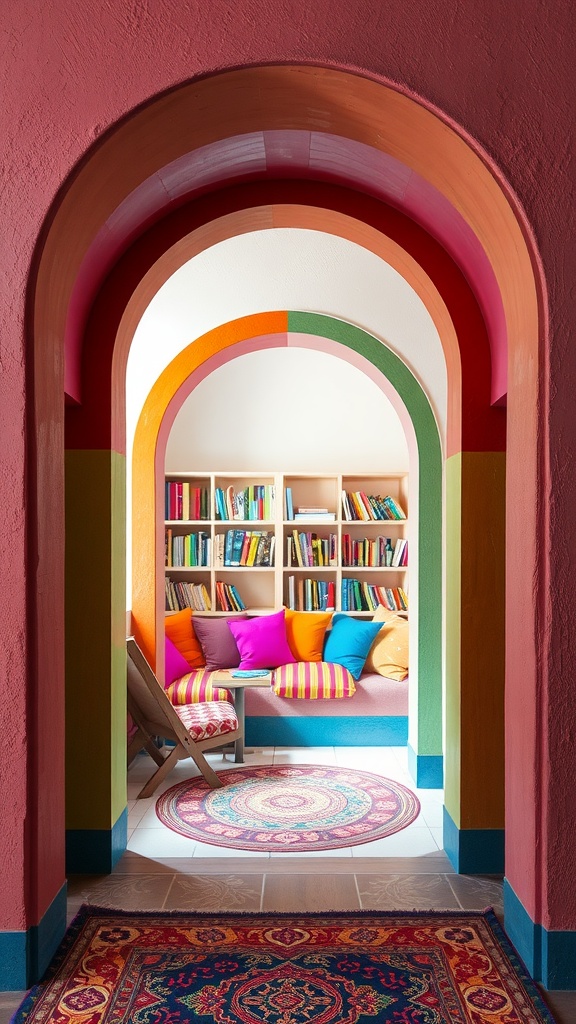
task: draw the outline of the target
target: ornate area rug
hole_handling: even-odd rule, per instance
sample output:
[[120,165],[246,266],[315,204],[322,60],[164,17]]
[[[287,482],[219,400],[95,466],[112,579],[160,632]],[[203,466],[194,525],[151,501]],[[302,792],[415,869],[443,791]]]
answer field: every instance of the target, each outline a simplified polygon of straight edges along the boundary
[[305,915],[134,913],[84,906],[71,926],[46,980],[35,988],[13,1017],[13,1024],[177,1024],[198,1020],[212,1024],[366,1024],[370,1021],[421,1024],[554,1024],[492,912],[334,913]]
[[156,815],[169,828],[192,839],[219,846],[252,851],[297,852],[328,850],[353,846],[379,839],[405,828],[419,815],[420,807],[417,797],[407,788],[398,783],[367,772],[327,766],[303,765],[274,765],[228,769],[220,775],[225,784],[221,789],[211,789],[202,777],[176,785],[163,794],[156,803]]

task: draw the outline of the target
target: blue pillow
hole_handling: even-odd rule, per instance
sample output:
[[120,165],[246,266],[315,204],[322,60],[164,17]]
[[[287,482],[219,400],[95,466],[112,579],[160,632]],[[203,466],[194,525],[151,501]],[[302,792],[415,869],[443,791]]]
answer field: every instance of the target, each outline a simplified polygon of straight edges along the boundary
[[323,652],[323,661],[340,664],[349,670],[355,680],[359,679],[371,646],[379,631],[382,627],[382,623],[357,619],[342,613],[337,613],[333,617],[331,630],[326,634]]

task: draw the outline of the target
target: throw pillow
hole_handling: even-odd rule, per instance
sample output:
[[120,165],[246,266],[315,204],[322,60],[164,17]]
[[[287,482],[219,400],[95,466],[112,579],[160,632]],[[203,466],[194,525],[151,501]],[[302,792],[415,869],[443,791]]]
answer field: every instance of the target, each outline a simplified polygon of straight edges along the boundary
[[362,672],[371,645],[381,627],[381,624],[354,618],[342,613],[338,613],[333,616],[332,629],[327,633],[324,646],[323,661],[339,663],[349,669],[354,679],[358,680]]
[[315,661],[320,662],[322,658],[323,647],[325,635],[332,618],[332,612],[301,612],[287,609],[285,613],[286,633],[290,648],[297,661],[308,662]]
[[230,629],[236,641],[241,657],[240,668],[244,670],[273,668],[295,661],[294,657],[290,649],[286,635],[285,610],[281,608],[279,612],[242,621],[230,621]]
[[278,667],[274,673],[272,689],[277,696],[287,698],[322,699],[334,699],[354,696],[356,689],[354,679],[348,669],[337,663],[328,663],[320,661],[306,662],[299,662]]
[[[220,617],[205,618],[195,615],[194,620],[195,631],[201,645],[207,669],[214,670],[238,667],[240,663],[240,654],[234,638],[229,627],[230,618]],[[246,614],[240,614],[236,618],[246,619]]]
[[409,664],[409,627],[408,620],[380,606],[374,614],[373,621],[380,623],[380,629],[370,649],[365,665],[365,670],[379,674],[385,677],[400,681],[407,679]]
[[184,657],[172,642],[169,637],[165,636],[165,658],[164,687],[166,688],[172,684],[175,680],[182,677],[190,672],[190,666]]
[[185,609],[179,612],[165,616],[165,633],[187,661],[190,668],[202,668],[205,663],[203,652],[195,633],[192,621],[192,613],[190,609]]

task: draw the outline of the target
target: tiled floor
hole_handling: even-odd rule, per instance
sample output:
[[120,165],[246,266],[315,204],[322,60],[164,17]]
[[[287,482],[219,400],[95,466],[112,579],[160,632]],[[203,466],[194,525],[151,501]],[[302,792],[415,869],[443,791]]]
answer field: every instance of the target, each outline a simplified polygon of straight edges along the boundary
[[[196,773],[190,761],[181,762],[150,800],[135,799],[154,766],[147,755],[140,755],[131,767],[128,780],[129,834],[127,850],[110,876],[74,876],[69,879],[68,915],[70,920],[83,902],[125,909],[279,911],[385,909],[483,909],[491,905],[502,921],[502,886],[498,878],[456,875],[442,849],[442,792],[437,790],[415,790],[421,803],[421,813],[411,825],[386,839],[342,850],[302,854],[257,854],[193,842],[162,826],[154,811],[159,793]],[[333,764],[373,771],[415,789],[407,770],[406,748],[342,748],[321,747],[301,749],[273,748],[253,750],[245,759],[249,764],[308,763]],[[576,993],[554,993],[544,995],[559,1024],[576,1024]],[[7,1024],[22,995],[18,993],[0,993],[0,1024]],[[233,760],[214,753],[208,757],[218,772],[233,766]]]

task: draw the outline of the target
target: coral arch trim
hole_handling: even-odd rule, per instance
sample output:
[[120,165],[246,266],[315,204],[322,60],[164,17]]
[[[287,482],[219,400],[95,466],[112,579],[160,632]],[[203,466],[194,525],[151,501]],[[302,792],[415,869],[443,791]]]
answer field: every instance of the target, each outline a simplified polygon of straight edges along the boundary
[[[396,270],[417,294],[425,306],[437,330],[444,353],[447,376],[447,391],[449,398],[445,444],[447,456],[457,453],[465,446],[467,450],[503,447],[505,435],[499,431],[499,436],[487,436],[485,413],[493,420],[480,387],[485,390],[489,367],[477,345],[470,356],[474,361],[474,368],[469,380],[465,445],[462,436],[462,375],[459,342],[450,312],[436,286],[419,264],[402,246],[369,224],[335,210],[292,204],[268,206],[234,212],[218,218],[189,233],[160,257],[138,285],[128,304],[120,326],[119,336],[131,340],[137,324],[156,292],[183,264],[207,248],[227,239],[250,231],[288,227],[314,230],[344,238],[372,252]],[[121,439],[115,438],[112,443],[119,445]]]
[[[332,68],[287,65],[245,68],[216,75],[180,87],[153,100],[103,139],[71,181],[50,226],[40,258],[35,299],[35,318],[45,326],[40,336],[66,338],[66,392],[80,400],[80,383],[82,318],[74,315],[72,296],[86,256],[99,231],[112,228],[116,210],[143,182],[159,174],[164,166],[200,147],[227,138],[258,131],[313,131],[321,124],[324,132],[365,144],[394,158],[426,180],[461,214],[486,252],[502,297],[508,338],[514,337],[528,360],[537,347],[537,310],[535,284],[529,254],[521,231],[520,216],[487,164],[457,132],[423,104],[385,84]],[[82,269],[87,302],[91,299],[107,268],[101,264]],[[120,227],[112,259],[129,241],[127,225],[125,238]],[[444,218],[446,211],[442,204],[432,217]],[[52,267],[59,266],[58,282],[53,282]],[[57,258],[62,250],[68,255],[64,263]],[[167,194],[166,209],[172,202]]]

